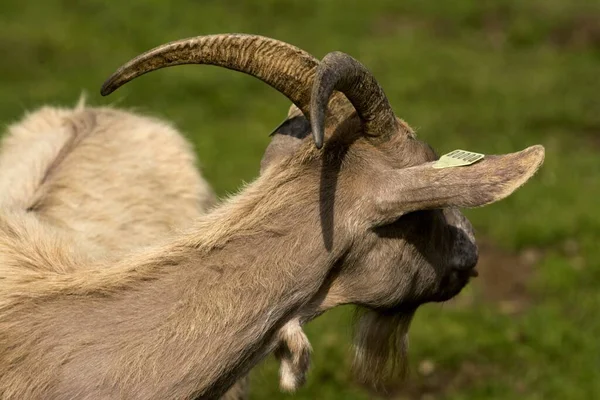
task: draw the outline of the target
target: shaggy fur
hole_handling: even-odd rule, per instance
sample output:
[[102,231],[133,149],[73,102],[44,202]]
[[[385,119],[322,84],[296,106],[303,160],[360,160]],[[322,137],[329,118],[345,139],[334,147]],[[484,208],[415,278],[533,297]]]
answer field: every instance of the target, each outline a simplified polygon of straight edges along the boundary
[[2,210],[17,209],[33,212],[46,223],[75,233],[88,244],[109,250],[115,255],[136,247],[145,246],[175,229],[188,225],[214,203],[212,188],[199,176],[194,153],[189,144],[174,128],[159,120],[109,108],[85,108],[81,103],[75,110],[46,107],[28,115],[20,122],[9,127],[0,150],[0,203]]
[[[210,187],[199,174],[194,153],[190,145],[173,127],[157,119],[109,108],[88,108],[82,99],[75,109],[46,107],[28,114],[23,120],[9,127],[0,147],[0,205],[4,227],[17,240],[12,244],[27,246],[35,241],[49,257],[44,263],[34,259],[22,259],[18,251],[1,254],[4,271],[21,262],[29,264],[31,269],[43,268],[61,272],[62,264],[52,256],[58,246],[68,243],[75,258],[79,259],[78,267],[87,267],[96,260],[117,259],[134,249],[149,245],[175,230],[187,226],[214,204],[214,195]],[[245,377],[222,398],[228,400],[247,398],[247,385]]]

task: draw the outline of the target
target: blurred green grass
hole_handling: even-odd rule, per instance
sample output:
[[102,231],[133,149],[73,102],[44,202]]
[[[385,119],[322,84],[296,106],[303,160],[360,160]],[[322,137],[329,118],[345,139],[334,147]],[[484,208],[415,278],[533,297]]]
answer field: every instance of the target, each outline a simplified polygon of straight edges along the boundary
[[[591,399],[600,394],[597,371],[600,366],[600,210],[598,199],[600,195],[600,0],[521,0],[432,2],[415,0],[399,1],[239,1],[131,0],[127,2],[52,0],[41,2],[4,0],[0,8],[0,122],[5,125],[42,104],[72,105],[85,90],[91,103],[133,108],[172,120],[195,143],[205,176],[222,196],[237,189],[243,181],[254,179],[270,131],[283,119],[289,104],[283,96],[251,77],[208,66],[187,66],[159,71],[134,81],[106,99],[99,97],[100,84],[115,68],[133,56],[166,41],[209,33],[244,32],[266,35],[295,44],[320,57],[333,50],[345,51],[365,63],[380,81],[397,113],[441,154],[459,147],[486,153],[513,152],[538,142],[546,146],[546,164],[534,179],[506,201],[467,213],[481,236],[505,253],[518,255],[532,249],[544,255],[532,265],[532,277],[525,283],[531,302],[521,313],[505,313],[499,302],[486,301],[485,286],[476,281],[460,296],[471,301],[448,305],[427,305],[418,312],[411,333],[411,374],[404,391],[390,397],[473,399]],[[292,396],[278,392],[275,363],[268,362],[253,373],[252,394],[253,399],[291,398],[306,399],[361,399],[374,397],[353,384],[349,374],[351,310],[345,308],[329,313],[306,328],[315,350],[314,362],[307,386]],[[421,369],[424,361],[434,366],[433,372]]]

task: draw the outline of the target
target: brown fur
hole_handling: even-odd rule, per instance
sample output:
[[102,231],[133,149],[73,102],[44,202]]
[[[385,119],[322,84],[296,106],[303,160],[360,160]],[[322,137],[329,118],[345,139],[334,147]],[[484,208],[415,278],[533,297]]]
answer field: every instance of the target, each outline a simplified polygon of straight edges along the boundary
[[0,395],[4,398],[171,398],[217,398],[279,344],[281,328],[295,321],[305,322],[336,305],[353,303],[382,315],[400,315],[386,320],[368,320],[360,335],[374,341],[383,334],[386,346],[362,346],[359,338],[357,348],[374,354],[359,354],[358,360],[376,371],[385,371],[390,351],[397,347],[393,332],[399,321],[402,336],[406,331],[409,317],[421,303],[445,300],[457,294],[468,282],[477,257],[470,224],[454,207],[484,205],[508,196],[534,174],[543,160],[543,150],[539,145],[514,154],[487,158],[469,167],[435,171],[430,166],[436,155],[402,123],[387,142],[376,145],[362,135],[362,124],[353,112],[335,116],[327,126],[325,147],[318,151],[306,136],[292,146],[280,146],[263,166],[261,177],[178,235],[165,238],[161,244],[116,259],[88,261],[77,254],[69,238],[56,234],[49,237],[29,216],[12,213],[0,217],[0,354]]

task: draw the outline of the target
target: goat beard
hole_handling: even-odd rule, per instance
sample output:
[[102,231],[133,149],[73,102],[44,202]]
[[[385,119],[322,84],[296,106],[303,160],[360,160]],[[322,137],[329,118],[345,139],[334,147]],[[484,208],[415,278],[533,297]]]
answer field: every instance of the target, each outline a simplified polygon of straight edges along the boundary
[[414,314],[414,310],[390,313],[377,310],[363,309],[357,309],[354,337],[355,356],[353,366],[354,374],[359,383],[369,387],[379,393],[389,392],[393,386],[405,379],[407,372],[408,331]]

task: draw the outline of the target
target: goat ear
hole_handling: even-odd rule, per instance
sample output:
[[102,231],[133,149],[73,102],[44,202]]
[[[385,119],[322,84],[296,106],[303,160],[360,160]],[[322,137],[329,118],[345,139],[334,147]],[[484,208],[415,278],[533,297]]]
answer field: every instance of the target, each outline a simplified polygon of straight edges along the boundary
[[377,211],[376,224],[391,222],[403,214],[418,210],[452,207],[462,207],[469,208],[483,206],[504,199],[530,179],[543,163],[545,151],[543,146],[537,144],[519,152],[504,155],[488,156],[473,165],[441,169],[433,168],[434,162],[404,169],[391,171],[384,173],[381,189],[376,192],[374,201]]
[[260,172],[262,173],[270,164],[283,157],[296,151],[302,143],[303,139],[310,135],[311,130],[309,121],[305,118],[300,110],[294,104],[289,109],[287,118],[271,133],[272,140],[265,152],[261,161],[261,165]]

